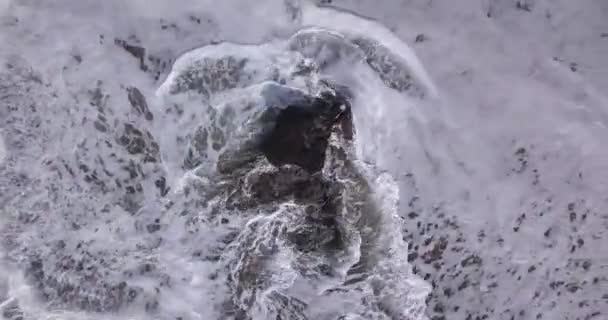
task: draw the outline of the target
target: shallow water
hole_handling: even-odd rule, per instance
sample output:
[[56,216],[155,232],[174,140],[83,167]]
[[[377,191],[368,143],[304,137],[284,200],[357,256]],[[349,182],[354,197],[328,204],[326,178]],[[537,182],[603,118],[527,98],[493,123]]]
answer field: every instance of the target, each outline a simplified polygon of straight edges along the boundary
[[[532,319],[561,317],[599,319],[605,314],[606,227],[605,102],[600,54],[606,47],[600,42],[606,6],[591,0],[574,5],[566,1],[533,1],[526,10],[502,2],[453,5],[415,1],[374,4],[335,0],[332,8],[291,1],[197,3],[177,7],[173,2],[69,1],[9,3],[1,16],[0,127],[0,189],[3,273],[0,277],[0,306],[4,318],[49,319],[216,319],[245,318],[396,319],[451,318]],[[350,142],[340,129],[332,134],[320,181],[289,166],[279,169],[250,148],[273,126],[277,110],[267,113],[266,108],[305,103],[325,91],[348,97],[355,135]],[[315,214],[318,199],[306,194],[341,195],[331,220]],[[290,183],[308,184],[295,196]]]

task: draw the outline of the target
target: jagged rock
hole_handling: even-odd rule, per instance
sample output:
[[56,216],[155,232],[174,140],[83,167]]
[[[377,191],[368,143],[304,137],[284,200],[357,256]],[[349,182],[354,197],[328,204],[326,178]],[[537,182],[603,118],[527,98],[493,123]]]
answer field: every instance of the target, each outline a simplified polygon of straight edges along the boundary
[[147,71],[148,69],[147,65],[145,63],[144,59],[146,55],[146,49],[140,46],[135,45],[127,42],[127,41],[120,39],[115,39],[114,41],[115,45],[116,45],[122,48],[132,55],[134,57],[138,59],[140,65],[140,69],[143,71]]
[[159,157],[159,147],[157,142],[155,142],[153,136],[148,131],[144,130],[143,131],[137,128],[131,123],[125,123],[123,129],[122,133],[117,140],[118,144],[125,147],[130,155],[143,155],[143,162],[157,162]]
[[320,171],[325,161],[325,152],[327,148],[329,136],[341,115],[347,109],[345,101],[334,95],[326,94],[322,97],[314,98],[311,104],[307,106],[295,105],[289,106],[279,112],[274,129],[262,142],[261,149],[265,157],[274,165],[295,164],[310,172]]
[[207,97],[211,94],[219,91],[237,87],[240,80],[244,77],[242,70],[248,61],[244,58],[237,58],[230,56],[219,59],[204,59],[196,63],[195,68],[191,68],[187,70],[176,79],[176,85],[171,88],[171,93],[175,94],[191,90],[195,90]]
[[[228,192],[227,209],[246,212],[286,210],[284,217],[274,222],[262,222],[250,225],[233,244],[240,255],[239,263],[233,266],[233,276],[229,278],[235,296],[232,304],[249,309],[255,292],[266,286],[267,279],[264,261],[274,259],[278,249],[276,241],[286,241],[295,253],[305,259],[317,260],[311,270],[299,270],[305,273],[331,275],[334,267],[323,261],[325,256],[345,249],[348,245],[343,228],[338,220],[344,208],[342,195],[347,187],[332,175],[343,174],[341,170],[322,170],[326,166],[337,165],[337,160],[327,158],[340,154],[345,160],[348,156],[335,150],[348,147],[330,139],[336,135],[344,142],[350,142],[354,136],[349,104],[345,97],[329,90],[318,96],[300,100],[296,103],[281,107],[270,107],[258,123],[261,126],[269,126],[269,130],[261,130],[261,137],[251,137],[250,142],[242,144],[243,150],[233,149],[220,156],[217,171],[231,181],[238,180]],[[273,305],[280,306],[277,310],[279,314],[295,312],[288,317],[306,317],[297,309],[303,307],[296,303],[293,310],[285,306],[298,299],[278,293],[268,298]],[[241,247],[255,242],[257,249]],[[221,163],[225,158],[230,164]],[[344,171],[355,169],[351,166]]]

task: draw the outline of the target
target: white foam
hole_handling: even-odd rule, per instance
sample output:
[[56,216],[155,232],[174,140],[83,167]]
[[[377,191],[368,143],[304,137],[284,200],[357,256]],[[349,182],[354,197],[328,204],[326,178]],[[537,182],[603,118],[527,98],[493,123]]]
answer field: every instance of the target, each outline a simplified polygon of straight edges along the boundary
[[317,7],[305,1],[302,5],[302,17],[301,21],[304,26],[312,26],[330,29],[347,33],[356,33],[361,35],[365,35],[379,42],[395,54],[402,58],[412,71],[417,79],[422,82],[428,91],[431,97],[437,96],[438,92],[433,82],[413,50],[387,28],[383,25],[374,21],[342,11],[335,10],[327,7]]
[[[303,88],[309,89],[308,95],[314,93],[314,89],[296,79],[288,79],[283,91],[278,92],[273,83],[264,83],[268,74],[277,70],[287,73],[294,67],[293,55],[298,55],[285,49],[285,42],[271,42],[260,45],[247,45],[232,43],[224,43],[203,47],[186,53],[177,59],[165,81],[156,92],[158,99],[149,99],[150,106],[159,113],[155,113],[155,130],[151,130],[155,136],[162,136],[160,143],[162,152],[176,154],[176,158],[164,158],[164,166],[169,172],[168,181],[174,192],[178,193],[193,179],[201,179],[179,169],[181,159],[174,141],[176,136],[209,119],[203,115],[188,123],[163,122],[163,104],[180,75],[198,62],[207,58],[216,59],[230,56],[247,58],[246,75],[257,72],[247,84],[230,91],[214,93],[210,103],[217,110],[226,104],[246,96],[252,99],[264,100],[265,104],[259,103],[261,107],[273,102],[277,104],[297,98]],[[158,261],[158,268],[186,278],[183,282],[176,281],[171,289],[164,289],[162,296],[163,302],[162,312],[172,315],[191,313],[185,318],[196,319],[215,318],[211,306],[226,296],[223,286],[212,286],[209,278],[214,271],[210,263],[191,260],[189,255],[194,248],[209,249],[223,233],[223,229],[201,223],[200,229],[192,234],[182,227],[182,218],[177,217],[164,217],[163,222],[170,225],[164,234],[164,243],[159,251],[153,252]],[[405,114],[412,109],[413,101],[405,95],[387,87],[365,62],[354,59],[338,63],[321,76],[331,77],[339,84],[344,84],[355,91],[354,115],[358,132],[357,145],[364,148],[370,162],[377,162],[379,157],[384,157],[383,149],[376,148],[391,139],[391,129],[385,128],[396,123],[392,108],[399,108]],[[330,30],[353,32],[373,38],[403,59],[426,88],[433,94],[434,87],[410,48],[384,28],[371,21],[326,9],[307,8],[304,15],[304,23]],[[73,234],[79,239],[95,240],[95,249],[120,246],[122,242],[113,240],[114,234],[127,240],[147,242],[137,234],[137,226],[146,220],[135,220],[122,212],[116,212],[116,216],[106,216],[113,223],[109,227],[92,218],[87,222],[92,229],[97,222],[100,232],[95,235]],[[20,307],[37,318],[51,319],[68,318],[89,319],[89,314],[47,313],[41,302],[31,298],[34,291],[20,278],[9,295],[19,300]],[[268,268],[273,271],[272,289],[286,290],[294,285],[295,272],[290,264],[295,260],[285,248],[280,253]],[[398,193],[395,183],[384,174],[378,181],[378,201],[385,204],[388,224],[393,224]],[[407,271],[397,272],[392,279],[402,281],[404,290],[396,293],[399,297],[409,294],[411,287],[420,286],[410,298],[414,300],[422,300],[428,291],[428,286]],[[398,240],[391,248],[398,257],[395,269],[407,268],[406,246],[401,240],[396,229],[386,233],[386,237]],[[339,268],[342,275],[359,259],[360,251],[355,248],[362,240],[355,237],[352,247],[344,254],[337,257],[344,266]],[[192,109],[186,111],[187,116],[200,111],[201,101],[181,96],[170,101]],[[161,215],[154,199],[146,199],[148,205],[140,213],[149,210],[155,214],[139,214],[143,216]],[[131,282],[151,291],[156,279],[138,279]],[[284,219],[279,209],[275,214],[256,218],[266,221]],[[310,292],[313,296],[336,284],[327,282]],[[236,121],[246,122],[251,111],[237,112]],[[6,150],[0,136],[0,162],[6,155]],[[357,300],[359,293],[354,293],[353,297],[344,297],[345,302]],[[315,74],[306,79],[313,83],[319,82]],[[121,232],[108,230],[118,226],[132,226],[133,228],[120,227]],[[243,226],[236,218],[231,218],[231,224]],[[134,318],[145,318],[146,315],[134,313]],[[331,21],[330,13],[337,15],[337,21]],[[60,234],[59,230],[50,230],[47,234]],[[134,259],[124,264],[139,262],[139,258]]]
[[168,95],[180,74],[192,67],[196,62],[201,61],[207,58],[216,59],[229,56],[240,57],[247,57],[247,68],[254,68],[269,71],[268,58],[276,51],[275,46],[271,44],[253,45],[249,45],[224,42],[219,44],[199,48],[186,52],[177,59],[172,67],[171,71],[163,83],[156,92],[156,96],[164,96]]
[[2,164],[7,156],[7,151],[5,146],[4,139],[1,133],[0,134],[0,164]]

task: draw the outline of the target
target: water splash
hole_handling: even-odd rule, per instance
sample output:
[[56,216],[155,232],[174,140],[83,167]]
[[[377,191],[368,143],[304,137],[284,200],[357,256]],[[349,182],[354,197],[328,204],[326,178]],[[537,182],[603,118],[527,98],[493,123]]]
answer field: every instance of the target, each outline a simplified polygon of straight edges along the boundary
[[[345,28],[340,21],[356,26],[341,12],[333,23],[327,20],[325,9],[304,6],[300,15],[302,24],[319,26],[302,29],[289,38],[258,45],[223,43],[197,49],[180,56],[154,98],[149,100],[151,116],[114,110],[100,88],[90,91],[91,109],[65,111],[61,126],[46,126],[27,113],[27,95],[15,100],[24,101],[8,118],[7,149],[11,155],[2,168],[12,180],[2,184],[21,184],[20,195],[6,198],[6,221],[1,222],[7,261],[25,270],[9,283],[3,308],[27,318],[111,318],[117,315],[137,318],[226,319],[234,318],[355,319],[424,319],[424,300],[430,288],[413,274],[407,260],[407,247],[395,226],[398,188],[390,176],[378,169],[378,137],[391,135],[384,119],[397,104],[405,112],[436,92],[414,56],[372,22],[362,22],[379,36],[363,36],[360,31]],[[297,157],[270,157],[271,150],[262,147],[290,111],[312,121],[300,129],[322,138],[301,144],[324,154],[309,160],[319,164],[303,165]],[[25,71],[11,92],[25,92],[24,85],[51,96],[41,83],[23,80],[31,76]],[[35,164],[38,171],[20,174],[19,160]],[[35,128],[26,147],[18,134],[26,128]],[[56,129],[64,126],[72,135],[63,135]],[[87,132],[85,140],[76,137]]]

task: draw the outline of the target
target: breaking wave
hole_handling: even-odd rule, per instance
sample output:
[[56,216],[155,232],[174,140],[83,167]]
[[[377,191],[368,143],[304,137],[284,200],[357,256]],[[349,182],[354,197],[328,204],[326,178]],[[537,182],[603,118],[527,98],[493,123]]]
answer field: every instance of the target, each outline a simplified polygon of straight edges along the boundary
[[[61,318],[92,319],[119,317],[171,319],[424,319],[425,301],[430,286],[414,275],[407,261],[407,246],[398,227],[398,188],[393,178],[379,167],[379,137],[390,136],[392,129],[385,124],[394,107],[404,112],[437,93],[410,49],[381,26],[362,18],[324,8],[303,5],[297,16],[302,27],[288,38],[257,45],[217,43],[182,54],[153,98],[148,99],[135,87],[127,89],[134,113],[126,118],[105,104],[103,93],[90,93],[95,120],[83,125],[96,133],[90,138],[77,142],[63,135],[55,153],[41,152],[52,136],[27,112],[28,86],[40,87],[23,80],[30,76],[11,71],[10,88],[2,88],[24,102],[3,113],[6,156],[0,168],[7,181],[2,181],[3,205],[9,217],[1,223],[7,268],[22,268],[22,276],[0,281],[0,305],[7,318]],[[22,175],[24,163],[36,163],[43,159],[36,173]],[[31,133],[30,145],[23,145],[23,131]],[[66,114],[65,123],[81,121]],[[60,146],[74,146],[71,152],[63,152]]]

